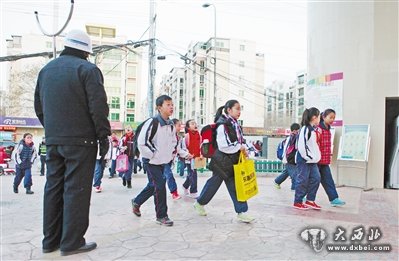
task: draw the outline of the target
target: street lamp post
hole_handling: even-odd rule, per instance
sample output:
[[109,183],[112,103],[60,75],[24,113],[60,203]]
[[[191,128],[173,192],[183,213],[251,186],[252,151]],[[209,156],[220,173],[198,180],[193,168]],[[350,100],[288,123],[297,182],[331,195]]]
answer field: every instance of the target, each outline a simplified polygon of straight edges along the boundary
[[213,104],[214,110],[214,114],[216,114],[217,108],[216,88],[217,84],[216,83],[216,52],[217,54],[216,47],[216,35],[217,29],[216,24],[217,26],[216,19],[216,8],[214,4],[212,4],[206,3],[201,6],[204,8],[208,8],[206,7],[212,6],[214,10],[214,42],[213,40],[214,46],[214,62],[213,60],[214,66],[214,100]]

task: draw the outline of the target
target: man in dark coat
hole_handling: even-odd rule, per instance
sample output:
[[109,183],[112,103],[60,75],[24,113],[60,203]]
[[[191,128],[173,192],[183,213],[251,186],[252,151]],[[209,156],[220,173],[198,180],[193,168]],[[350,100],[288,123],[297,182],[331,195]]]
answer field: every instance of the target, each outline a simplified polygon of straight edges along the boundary
[[106,94],[104,89],[102,73],[97,66],[87,61],[88,56],[92,51],[91,39],[85,32],[78,30],[72,30],[65,38],[64,49],[59,58],[51,61],[39,72],[35,93],[35,108],[36,114],[45,129],[47,152],[47,179],[44,192],[43,239],[43,253],[55,252],[59,247],[63,256],[90,251],[96,248],[96,242],[86,243],[84,236],[89,225],[89,213],[92,183],[98,144],[101,156],[106,154],[109,146],[108,137],[111,133],[109,122],[107,118],[109,111]]

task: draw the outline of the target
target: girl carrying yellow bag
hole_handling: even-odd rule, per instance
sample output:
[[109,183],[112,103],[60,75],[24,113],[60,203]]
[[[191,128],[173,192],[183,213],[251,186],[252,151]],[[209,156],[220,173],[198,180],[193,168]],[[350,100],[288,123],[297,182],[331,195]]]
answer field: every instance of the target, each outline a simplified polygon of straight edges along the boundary
[[236,189],[236,193],[238,201],[246,201],[258,193],[258,187],[256,177],[255,166],[254,161],[246,158],[243,152],[241,151],[238,164],[234,165],[234,176]]

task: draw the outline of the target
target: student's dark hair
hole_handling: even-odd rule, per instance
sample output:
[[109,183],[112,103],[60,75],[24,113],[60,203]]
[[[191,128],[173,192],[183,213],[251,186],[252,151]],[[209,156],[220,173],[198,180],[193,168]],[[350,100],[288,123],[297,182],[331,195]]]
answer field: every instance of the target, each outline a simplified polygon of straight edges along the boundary
[[319,116],[320,115],[320,111],[316,108],[314,107],[310,107],[312,108],[306,109],[305,109],[304,113],[303,111],[303,115],[301,125],[304,126],[309,126],[310,124],[311,119],[315,116]]
[[23,138],[26,138],[28,136],[32,136],[32,137],[34,136],[30,133],[24,133]]
[[234,104],[240,103],[236,100],[228,100],[224,106],[219,107],[216,113],[214,121],[216,123],[221,116],[223,112],[227,115],[228,113],[228,111],[226,110],[230,109],[236,105]]
[[335,110],[334,110],[330,108],[328,109],[327,109],[323,112],[321,114],[320,121],[324,121],[324,117],[325,117],[332,113],[336,114]]
[[162,106],[165,100],[166,101],[170,101],[173,99],[170,96],[166,95],[163,95],[159,96],[156,100],[156,106],[159,107],[157,106]]
[[190,125],[189,127],[189,125],[191,121],[194,121],[194,119],[190,119],[186,121],[185,126],[185,132],[188,133]]
[[175,124],[180,121],[179,119],[175,118],[172,119],[173,124]]
[[299,130],[301,126],[297,123],[293,123],[290,127],[291,132],[292,131]]

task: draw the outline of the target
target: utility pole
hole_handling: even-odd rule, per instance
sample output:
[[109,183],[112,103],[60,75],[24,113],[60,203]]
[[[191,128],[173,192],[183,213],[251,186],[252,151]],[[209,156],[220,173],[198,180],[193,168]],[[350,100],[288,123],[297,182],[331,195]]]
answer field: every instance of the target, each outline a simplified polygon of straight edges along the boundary
[[155,50],[156,52],[155,35],[156,18],[155,9],[155,0],[150,0],[150,14],[149,21],[150,25],[149,34],[149,75],[149,85],[148,89],[147,94],[148,109],[149,117],[153,117],[154,113],[154,86],[156,71],[156,59]]
[[[41,25],[38,15],[38,12],[36,11],[33,13],[35,14],[37,23],[40,29],[44,35],[48,36],[53,38],[53,60],[54,58],[55,60],[57,51],[56,50],[56,37],[60,34],[61,34],[68,24],[71,19],[73,12],[74,4],[74,0],[71,0],[70,12],[69,13],[67,20],[61,29],[57,32],[53,34],[46,32]],[[55,3],[55,1],[53,7],[55,12],[57,9],[57,13],[55,13],[55,16],[58,16],[58,3]],[[58,23],[58,17],[57,20],[53,20],[53,27],[57,27]],[[57,22],[57,26],[56,24]]]

